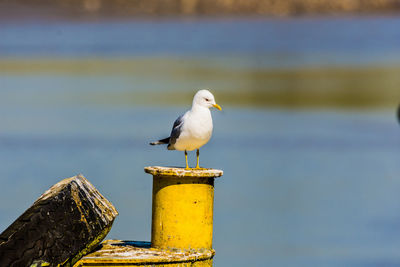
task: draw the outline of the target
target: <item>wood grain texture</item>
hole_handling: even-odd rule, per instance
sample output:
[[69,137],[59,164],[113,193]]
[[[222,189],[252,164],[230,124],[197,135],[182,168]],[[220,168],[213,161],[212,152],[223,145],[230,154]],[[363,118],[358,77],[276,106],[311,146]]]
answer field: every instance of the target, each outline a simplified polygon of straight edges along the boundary
[[111,203],[100,194],[93,185],[88,182],[81,174],[61,181],[53,186],[42,195],[13,223],[0,235],[0,266],[18,267],[23,266],[72,266],[77,260],[97,246],[104,238],[111,228],[113,222],[118,213]]

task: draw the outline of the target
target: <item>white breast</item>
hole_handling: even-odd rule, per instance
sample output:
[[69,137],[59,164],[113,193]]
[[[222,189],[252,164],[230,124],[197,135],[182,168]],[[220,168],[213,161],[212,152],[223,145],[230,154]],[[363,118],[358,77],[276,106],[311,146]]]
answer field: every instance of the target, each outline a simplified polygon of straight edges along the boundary
[[199,108],[197,109],[188,111],[188,112],[181,130],[181,134],[174,145],[176,150],[186,150],[191,151],[199,148],[208,142],[211,137],[213,128],[211,113],[208,108]]

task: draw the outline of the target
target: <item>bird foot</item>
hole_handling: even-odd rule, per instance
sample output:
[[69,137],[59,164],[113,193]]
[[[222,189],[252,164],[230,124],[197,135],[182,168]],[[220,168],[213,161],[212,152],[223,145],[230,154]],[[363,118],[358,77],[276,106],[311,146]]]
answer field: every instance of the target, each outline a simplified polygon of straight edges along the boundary
[[187,167],[183,168],[186,170],[207,170],[207,168],[197,167],[193,168]]
[[206,168],[201,168],[203,167],[196,166],[196,167],[192,169],[197,170],[206,170]]

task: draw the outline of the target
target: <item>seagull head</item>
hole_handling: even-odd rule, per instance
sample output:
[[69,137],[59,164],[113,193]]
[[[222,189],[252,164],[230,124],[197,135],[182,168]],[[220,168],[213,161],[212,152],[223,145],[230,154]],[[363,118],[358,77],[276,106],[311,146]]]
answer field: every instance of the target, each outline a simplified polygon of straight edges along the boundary
[[208,108],[214,107],[218,109],[218,110],[222,110],[222,108],[216,103],[213,95],[210,91],[203,89],[204,90],[199,90],[195,95],[193,99],[193,105],[197,105]]

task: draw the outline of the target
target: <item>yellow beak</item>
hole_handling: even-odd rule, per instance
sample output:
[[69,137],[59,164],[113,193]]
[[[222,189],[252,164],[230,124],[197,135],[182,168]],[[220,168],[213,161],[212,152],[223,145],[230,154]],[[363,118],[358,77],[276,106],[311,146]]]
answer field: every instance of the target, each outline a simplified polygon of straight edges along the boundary
[[222,109],[218,104],[214,104],[213,107],[214,107],[221,111]]

